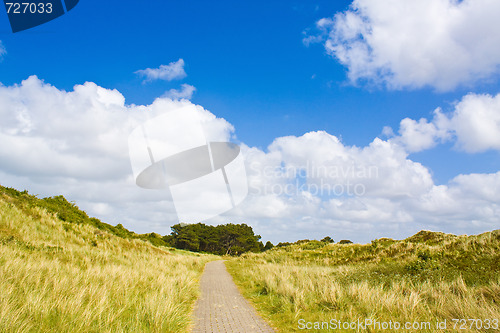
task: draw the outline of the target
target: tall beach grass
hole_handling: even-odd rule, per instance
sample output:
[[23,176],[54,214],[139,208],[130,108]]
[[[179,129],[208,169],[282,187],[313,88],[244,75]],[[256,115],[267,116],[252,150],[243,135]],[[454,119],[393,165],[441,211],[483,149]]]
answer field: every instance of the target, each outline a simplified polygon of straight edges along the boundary
[[[401,324],[401,332],[499,332],[500,328],[494,329],[493,320],[500,320],[500,230],[476,236],[455,236],[438,233],[422,232],[406,240],[398,241],[387,239],[378,240],[366,245],[352,244],[347,245],[311,242],[274,249],[261,254],[247,254],[227,262],[228,269],[243,292],[256,306],[267,320],[282,332],[303,332],[307,322],[314,332],[379,332],[398,331],[383,328],[380,324],[391,322]],[[379,322],[379,326],[354,325],[347,329],[339,329],[339,322],[358,323]],[[454,319],[480,319],[476,322],[467,321],[465,331],[458,328],[463,322],[455,323]],[[406,322],[420,328],[407,330],[403,329]],[[445,321],[447,329],[439,328],[435,323]],[[490,323],[490,329],[485,329],[488,319]],[[315,322],[319,328],[314,329]]]
[[4,195],[0,199],[0,332],[188,332],[190,325],[190,316],[193,305],[198,295],[198,282],[205,263],[216,257],[156,247],[142,240],[121,238],[88,225],[65,222],[37,207],[22,209],[15,207],[8,196]]

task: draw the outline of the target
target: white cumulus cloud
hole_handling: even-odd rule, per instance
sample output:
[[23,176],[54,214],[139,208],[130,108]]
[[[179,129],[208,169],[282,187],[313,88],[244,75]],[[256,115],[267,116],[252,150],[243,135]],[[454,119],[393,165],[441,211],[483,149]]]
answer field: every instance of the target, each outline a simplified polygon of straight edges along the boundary
[[500,1],[490,0],[354,0],[347,11],[335,14],[332,18],[324,18],[316,22],[319,34],[305,37],[304,44],[318,41],[318,37],[322,37],[326,51],[348,68],[348,78],[354,83],[365,81],[377,84],[383,84],[392,89],[432,87],[440,91],[449,91],[460,85],[469,85],[479,80],[489,78],[500,72],[500,22],[497,17],[500,12]]
[[[122,223],[135,230],[147,231],[153,228],[168,234],[167,221],[176,221],[175,210],[167,192],[143,190],[135,185],[129,155],[128,139],[132,130],[148,119],[175,110],[195,110],[204,126],[206,136],[215,141],[228,141],[234,129],[232,125],[199,106],[193,104],[186,100],[176,101],[166,98],[158,98],[150,105],[126,105],[124,96],[116,90],[105,89],[91,82],[75,86],[72,91],[61,90],[39,79],[34,75],[18,84],[10,86],[0,86],[0,176],[1,184],[29,190],[44,196],[63,194],[70,200],[74,200],[91,214],[113,223]],[[172,130],[182,134],[185,129],[172,126]]]
[[400,143],[391,139],[386,141],[376,138],[369,145],[362,147],[344,145],[336,136],[321,131],[307,133],[299,137],[291,136],[276,138],[266,151],[244,146],[249,180],[250,195],[230,218],[234,220],[257,222],[268,224],[293,240],[310,237],[318,233],[338,235],[347,238],[361,238],[367,241],[376,237],[403,237],[424,228],[459,233],[468,233],[495,229],[498,225],[498,213],[500,209],[499,189],[500,173],[460,175],[443,185],[435,184],[427,167],[410,159],[406,150]]
[[185,78],[187,75],[184,69],[184,61],[181,57],[178,61],[172,62],[167,65],[161,65],[157,68],[148,68],[141,70],[136,71],[135,73],[140,76],[145,77],[144,82],[159,80],[172,81],[172,80]]
[[[433,119],[429,121],[424,118],[417,121],[406,117],[400,122],[399,135],[393,137],[391,141],[402,145],[407,152],[416,152],[431,148],[441,142],[454,140],[457,149],[471,153],[475,153],[490,150],[500,150],[500,94],[493,96],[486,94],[476,94],[470,93],[463,97],[460,101],[456,103],[452,112],[446,114],[438,107],[434,112]],[[384,133],[391,135],[392,130],[384,127]]]
[[468,152],[480,152],[488,150],[496,150],[500,151],[500,94],[493,96],[485,94],[468,94],[456,105],[455,110],[449,121],[449,126],[454,133],[457,139],[457,146],[462,149]]
[[196,90],[197,89],[193,86],[188,84],[182,84],[180,90],[176,89],[171,89],[164,94],[163,97],[166,97],[172,99],[178,100],[182,99],[186,99],[188,100],[192,98],[192,96]]

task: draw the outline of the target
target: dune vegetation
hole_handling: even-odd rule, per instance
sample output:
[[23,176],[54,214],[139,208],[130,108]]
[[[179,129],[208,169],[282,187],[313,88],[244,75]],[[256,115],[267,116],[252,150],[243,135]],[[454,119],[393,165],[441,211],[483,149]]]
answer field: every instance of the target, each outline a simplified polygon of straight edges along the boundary
[[242,293],[252,301],[262,315],[280,332],[298,332],[310,329],[315,332],[477,332],[500,332],[500,229],[479,235],[461,236],[424,231],[404,240],[380,239],[368,244],[343,244],[314,241],[301,242],[271,249],[263,253],[248,253],[225,263]]
[[199,294],[198,283],[205,263],[218,257],[212,255],[198,254],[155,245],[155,235],[136,235],[119,226],[114,227],[89,218],[74,205],[69,203],[62,197],[50,198],[44,202],[26,193],[2,187],[0,193],[0,332],[188,332],[192,307]]
[[[479,235],[460,236],[424,231],[404,240],[379,239],[363,245],[343,241],[335,244],[328,236],[322,241],[300,241],[292,244],[282,243],[275,247],[266,245],[263,253],[246,253],[228,260],[226,264],[237,285],[268,322],[280,332],[312,331],[317,332],[346,331],[357,332],[500,332],[500,229]],[[191,326],[191,314],[194,303],[199,294],[199,279],[205,263],[220,256],[189,252],[165,246],[173,237],[154,234],[136,234],[119,225],[112,226],[91,217],[61,196],[41,199],[27,193],[0,186],[0,332],[188,332]],[[196,238],[201,244],[209,234],[202,232],[204,238]],[[250,239],[258,242],[258,235]],[[260,244],[256,252],[263,250]]]

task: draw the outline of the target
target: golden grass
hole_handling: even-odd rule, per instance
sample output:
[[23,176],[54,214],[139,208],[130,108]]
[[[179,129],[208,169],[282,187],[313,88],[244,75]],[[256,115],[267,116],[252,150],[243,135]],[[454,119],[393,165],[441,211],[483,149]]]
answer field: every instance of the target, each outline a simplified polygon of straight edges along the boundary
[[[259,254],[247,254],[226,263],[237,284],[243,292],[256,306],[264,317],[281,332],[300,332],[299,319],[304,323],[329,323],[332,319],[350,323],[359,321],[363,323],[368,319],[379,322],[422,323],[430,322],[431,328],[408,330],[416,332],[441,332],[464,331],[454,327],[453,319],[481,319],[500,320],[500,274],[497,267],[499,260],[498,243],[500,232],[496,232],[470,237],[446,237],[438,242],[409,243],[404,241],[394,241],[383,247],[377,245],[348,245],[330,244],[318,249],[310,244],[311,250],[307,250],[307,244],[293,245],[283,249],[275,249]],[[466,260],[476,261],[476,275],[479,282],[474,282],[474,272],[468,271],[468,282],[461,276],[462,269],[452,268],[459,253]],[[355,332],[387,332],[392,330],[373,326],[357,327],[353,330],[339,330]],[[471,329],[468,322],[466,331],[499,332],[500,328],[494,329]],[[438,329],[435,322],[447,320],[447,329]],[[331,332],[325,324],[322,328],[313,329],[314,332]],[[479,271],[488,261],[491,265]]]
[[42,210],[34,207],[27,215],[2,198],[0,202],[0,332],[187,332],[190,325],[190,316],[194,302],[198,295],[198,282],[205,263],[217,257],[208,255],[188,254],[184,252],[155,247],[141,240],[128,240],[117,237],[87,225],[79,225],[63,222]]

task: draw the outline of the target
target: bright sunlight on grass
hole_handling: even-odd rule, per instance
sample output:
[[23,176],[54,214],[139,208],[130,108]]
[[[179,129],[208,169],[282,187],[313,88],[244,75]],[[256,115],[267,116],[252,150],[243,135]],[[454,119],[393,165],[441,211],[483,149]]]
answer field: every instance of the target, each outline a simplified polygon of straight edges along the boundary
[[198,282],[205,263],[217,257],[209,255],[193,254],[164,247],[156,247],[143,240],[122,238],[88,224],[79,224],[63,221],[39,207],[16,207],[13,197],[0,193],[0,332],[188,332],[191,311],[198,294]]
[[[485,329],[487,320],[500,320],[500,230],[474,236],[457,236],[423,231],[405,240],[380,239],[366,245],[352,244],[332,244],[315,241],[274,248],[264,253],[247,254],[226,263],[236,283],[247,297],[253,302],[267,320],[282,332],[299,332],[308,323],[336,321],[353,322],[369,320],[381,322],[420,323],[430,322],[432,327],[412,331],[419,332],[438,332],[465,331],[457,329],[453,330],[453,319],[482,319],[482,329],[470,328],[467,322],[467,331],[498,332],[498,329]],[[371,326],[364,330],[345,330],[350,331],[386,332],[391,330]],[[447,330],[436,329],[436,323],[447,319]],[[325,329],[313,329],[314,332],[333,332]]]

